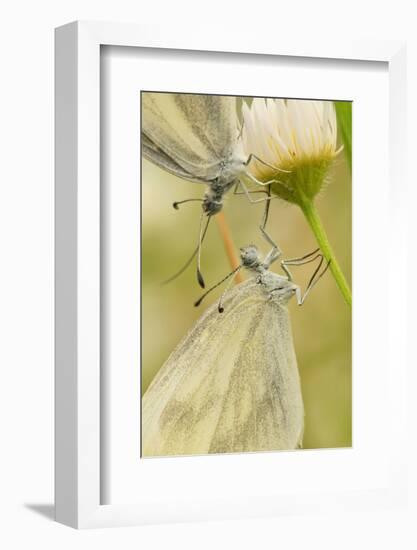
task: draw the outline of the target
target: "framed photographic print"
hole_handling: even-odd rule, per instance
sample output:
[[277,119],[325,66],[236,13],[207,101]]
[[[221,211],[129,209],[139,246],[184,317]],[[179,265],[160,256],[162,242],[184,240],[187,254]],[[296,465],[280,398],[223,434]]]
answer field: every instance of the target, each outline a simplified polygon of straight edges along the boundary
[[404,203],[404,45],[385,41],[326,45],[279,42],[261,36],[252,42],[229,33],[214,40],[208,31],[183,34],[131,25],[76,22],[56,30],[56,518],[76,528],[218,518],[252,517],[324,509],[396,505],[404,498],[405,480],[401,472],[404,439],[405,335],[405,256],[402,210]]

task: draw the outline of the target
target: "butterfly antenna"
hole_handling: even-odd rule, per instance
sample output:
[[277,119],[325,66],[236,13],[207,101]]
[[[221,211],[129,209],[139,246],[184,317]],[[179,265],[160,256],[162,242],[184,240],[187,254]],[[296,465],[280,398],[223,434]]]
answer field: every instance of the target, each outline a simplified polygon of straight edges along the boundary
[[194,306],[197,307],[201,304],[205,297],[224,282],[229,278],[237,274],[237,273],[242,267],[242,265],[240,265],[236,268],[225,277],[208,290],[194,303]]
[[[163,285],[167,284],[171,282],[180,276],[189,266],[197,254],[199,249],[200,243],[199,244],[195,249],[190,257],[180,270],[177,272],[172,276],[161,283]],[[202,243],[204,239],[206,234],[208,225],[206,225],[205,230],[203,233],[201,241]]]
[[196,247],[189,259],[187,261],[181,269],[172,276],[161,283],[163,285],[167,284],[171,282],[181,275],[188,267],[189,266],[196,255],[198,251],[198,247]]
[[203,199],[188,199],[180,201],[175,201],[172,206],[177,210],[179,209],[179,205],[189,202],[203,202]]
[[204,215],[204,211],[203,211],[200,218],[200,224],[199,237],[197,249],[197,278],[199,285],[203,288],[205,288],[205,284],[204,279],[201,272],[201,253],[202,243],[210,222],[211,216],[207,216],[207,221],[205,227],[203,223]]
[[238,266],[235,271],[232,275],[234,275],[232,277],[226,286],[225,290],[222,294],[218,304],[218,310],[219,314],[224,312],[223,302],[224,298],[236,276],[239,270],[242,266]]

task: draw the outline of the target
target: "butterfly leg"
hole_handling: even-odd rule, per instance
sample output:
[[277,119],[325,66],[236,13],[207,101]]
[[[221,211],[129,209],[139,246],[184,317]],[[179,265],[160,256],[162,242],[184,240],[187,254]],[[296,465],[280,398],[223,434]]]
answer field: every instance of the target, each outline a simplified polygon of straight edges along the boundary
[[265,239],[272,247],[270,251],[266,256],[263,262],[263,264],[267,270],[272,263],[276,261],[282,254],[282,252],[276,243],[272,239],[270,235],[266,231],[265,229],[261,224],[260,229],[262,234]]
[[[267,202],[280,197],[271,197],[269,188],[268,190],[257,190],[249,191],[245,184],[241,181],[239,180],[236,186],[233,194],[238,195],[242,195],[242,194],[246,195],[246,196],[248,200],[251,204],[255,204],[263,202]],[[254,194],[255,193],[263,193],[268,195],[268,196],[264,198],[256,199],[255,200],[251,198],[250,194]],[[244,192],[238,192],[237,190],[239,185],[240,185],[243,191]]]
[[263,182],[259,180],[249,172],[246,171],[245,173],[246,177],[258,185],[263,186],[267,186],[275,183],[276,184],[281,184],[283,183],[276,179],[272,179],[265,182]]
[[[318,266],[314,272],[307,286],[306,290],[303,295],[299,286],[296,286],[295,291],[298,306],[302,306],[312,289],[317,283],[325,273],[329,267],[331,261],[329,260],[326,265],[322,272],[318,274],[324,260],[324,258],[321,254],[320,261]],[[273,292],[281,290],[282,289],[278,288],[270,291],[269,299],[272,299],[273,295]],[[301,263],[296,265],[302,265]],[[291,281],[290,277],[288,281]]]
[[[249,191],[245,184],[241,181],[239,179],[232,194],[239,195],[245,194],[247,198],[250,203],[255,204],[265,202],[265,207],[261,225],[264,229],[265,228],[269,215],[270,201],[279,197],[271,197],[271,187],[269,184],[267,189]],[[260,199],[253,200],[250,196],[250,194],[254,194],[257,193],[262,193],[268,196]],[[238,192],[239,184],[242,188],[243,192]]]
[[247,196],[247,194],[257,194],[261,193],[264,194],[268,194],[268,191],[264,189],[260,190],[250,190],[250,192],[247,188],[246,192],[244,191],[238,191],[240,183],[239,180],[235,187],[233,193],[233,195],[243,195]]
[[248,166],[252,160],[253,159],[257,160],[259,162],[275,171],[277,171],[285,173],[290,173],[290,171],[286,170],[270,164],[263,160],[255,154],[251,153],[248,157],[247,161],[245,162],[245,166]]
[[318,258],[322,258],[322,254],[319,252],[319,248],[312,252],[301,257],[294,258],[281,261],[281,266],[283,270],[287,276],[289,281],[293,280],[292,274],[290,272],[288,266],[298,266],[306,264],[312,262]]
[[264,230],[266,226],[268,220],[270,207],[271,201],[270,203],[271,195],[271,188],[270,184],[267,188],[267,192],[269,200],[266,200],[262,223],[261,224],[261,228]]
[[297,301],[298,305],[302,305],[306,298],[313,288],[322,277],[330,266],[331,260],[329,260],[324,268],[320,274],[320,270],[322,266],[324,261],[324,257],[321,253],[317,253],[319,248],[311,253],[306,255],[301,258],[295,258],[290,260],[282,261],[281,264],[288,277],[290,281],[292,280],[291,275],[286,265],[296,265],[294,266],[303,265],[309,263],[319,258],[320,258],[318,265],[314,271],[310,279],[305,292],[303,296],[299,287],[297,288],[296,293]]

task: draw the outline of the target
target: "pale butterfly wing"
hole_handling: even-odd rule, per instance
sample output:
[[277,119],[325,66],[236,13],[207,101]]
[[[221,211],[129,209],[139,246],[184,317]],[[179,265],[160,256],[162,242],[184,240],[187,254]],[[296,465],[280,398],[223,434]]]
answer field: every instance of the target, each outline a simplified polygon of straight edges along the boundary
[[298,370],[293,346],[290,322],[286,306],[269,299],[264,290],[252,279],[233,288],[224,302],[225,312],[219,315],[216,304],[209,308],[164,364],[143,397],[142,406],[142,456],[182,455],[292,449],[301,445],[304,414]]
[[236,98],[231,96],[202,95],[192,94],[178,94],[176,100],[179,108],[182,112],[187,120],[191,121],[193,132],[200,141],[205,146],[206,150],[213,160],[227,158],[232,152],[238,135],[237,128]]
[[[170,165],[167,158],[180,167],[179,175],[188,179],[207,182],[216,178],[220,172],[224,161],[232,156],[236,145],[237,133],[236,97],[189,94],[159,93],[144,92],[142,96],[142,132],[147,138],[144,149],[144,155],[150,160],[165,169]],[[153,143],[152,156],[148,155],[150,147],[149,143]],[[158,157],[158,150],[163,153]],[[175,172],[171,163],[171,171]]]
[[185,170],[151,141],[146,135],[142,133],[142,149],[144,157],[165,170],[175,175],[196,183],[208,183],[203,179],[194,177],[194,176]]

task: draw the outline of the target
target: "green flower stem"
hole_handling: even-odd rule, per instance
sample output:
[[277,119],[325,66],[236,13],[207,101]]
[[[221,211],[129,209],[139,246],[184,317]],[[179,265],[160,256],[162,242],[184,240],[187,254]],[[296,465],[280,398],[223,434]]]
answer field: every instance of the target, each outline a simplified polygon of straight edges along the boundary
[[316,208],[312,200],[305,198],[299,204],[314,234],[322,252],[327,261],[331,261],[329,268],[347,304],[351,307],[352,301],[351,291],[344,276],[333,252]]

